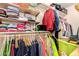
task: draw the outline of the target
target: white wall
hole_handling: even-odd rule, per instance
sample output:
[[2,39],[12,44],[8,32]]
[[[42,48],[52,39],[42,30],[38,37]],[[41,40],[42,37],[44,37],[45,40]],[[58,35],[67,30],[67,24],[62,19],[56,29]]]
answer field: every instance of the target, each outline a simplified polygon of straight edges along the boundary
[[68,10],[68,15],[66,17],[68,22],[72,25],[74,35],[75,34],[76,34],[79,24],[79,13],[75,8],[73,4],[72,6],[71,6],[67,8]]

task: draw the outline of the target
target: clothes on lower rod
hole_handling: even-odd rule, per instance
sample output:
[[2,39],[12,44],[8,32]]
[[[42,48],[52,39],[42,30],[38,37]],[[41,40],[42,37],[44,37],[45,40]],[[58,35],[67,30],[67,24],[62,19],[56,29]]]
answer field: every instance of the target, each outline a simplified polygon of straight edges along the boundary
[[[44,38],[40,36],[42,38],[40,38],[30,41],[31,44],[27,45],[26,46],[25,42],[28,44],[27,40],[24,41],[23,39],[17,39],[19,40],[15,39],[8,39],[10,38],[6,39],[4,48],[3,49],[0,53],[1,56],[51,56],[49,55],[54,56],[52,55],[57,56],[58,51],[57,53],[56,47],[54,50],[53,45],[52,43],[55,41],[51,41],[49,37],[45,38]],[[16,43],[18,45],[16,48]],[[50,48],[49,46],[50,43]],[[55,50],[56,50],[56,51],[52,51]],[[30,40],[29,38],[28,40]],[[51,39],[52,39],[52,38],[51,37]],[[39,40],[38,41],[38,39],[39,39]],[[49,41],[49,42],[48,43],[48,41]],[[55,45],[54,44],[54,46],[55,46]],[[2,52],[3,52],[3,53],[2,54]]]
[[[25,46],[24,42],[23,42],[23,40],[20,40],[18,42],[19,47],[18,48],[14,48],[17,49],[17,51],[15,50],[16,56],[39,56],[39,45],[37,41],[33,41],[31,46]],[[17,53],[16,52],[17,52]]]

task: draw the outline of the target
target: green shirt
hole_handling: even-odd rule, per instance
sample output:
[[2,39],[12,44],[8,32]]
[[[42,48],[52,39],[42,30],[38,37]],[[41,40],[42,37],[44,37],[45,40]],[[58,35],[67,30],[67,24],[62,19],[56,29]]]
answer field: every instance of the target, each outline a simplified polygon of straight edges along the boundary
[[50,42],[51,40],[52,46],[53,56],[59,56],[58,53],[54,40],[50,37],[49,36]]
[[8,39],[6,42],[4,51],[3,55],[6,56],[10,56],[10,51],[11,43]]

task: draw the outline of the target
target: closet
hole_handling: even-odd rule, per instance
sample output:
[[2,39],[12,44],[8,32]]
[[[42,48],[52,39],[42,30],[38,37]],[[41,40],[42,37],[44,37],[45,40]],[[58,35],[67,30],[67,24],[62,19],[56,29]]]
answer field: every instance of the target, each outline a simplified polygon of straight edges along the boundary
[[1,47],[0,50],[1,51],[0,54],[2,56],[58,56],[58,54],[54,41],[52,39],[52,37],[51,37],[49,32],[29,32],[23,33],[25,32],[18,32],[20,33],[16,32],[16,33],[11,32],[9,33],[0,33],[0,41],[1,39],[0,44],[1,44],[0,47]]
[[[66,8],[61,6],[62,5],[55,3],[51,3],[53,4],[48,5],[41,3],[33,3],[35,4],[31,3],[0,3],[0,56],[60,56],[64,55],[68,56],[72,55],[72,52],[79,46],[77,46],[78,44],[77,43],[75,44],[71,42],[73,37],[71,36],[73,36],[73,32],[71,24],[68,23],[66,18],[64,18],[68,13]],[[38,22],[38,17],[41,12],[42,17],[44,18],[41,18],[42,20]],[[38,10],[42,8],[42,12]],[[77,36],[78,38],[78,33],[79,31],[78,29]],[[42,13],[44,11],[44,13],[43,15]],[[43,11],[43,7],[44,9]]]

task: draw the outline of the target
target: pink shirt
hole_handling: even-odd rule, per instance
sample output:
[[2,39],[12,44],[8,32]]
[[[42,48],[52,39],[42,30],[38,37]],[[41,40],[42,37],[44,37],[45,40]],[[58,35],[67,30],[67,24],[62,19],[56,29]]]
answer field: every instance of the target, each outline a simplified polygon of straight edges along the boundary
[[45,56],[47,55],[46,50],[45,43],[44,39],[40,36],[40,37],[42,44],[42,55]]

